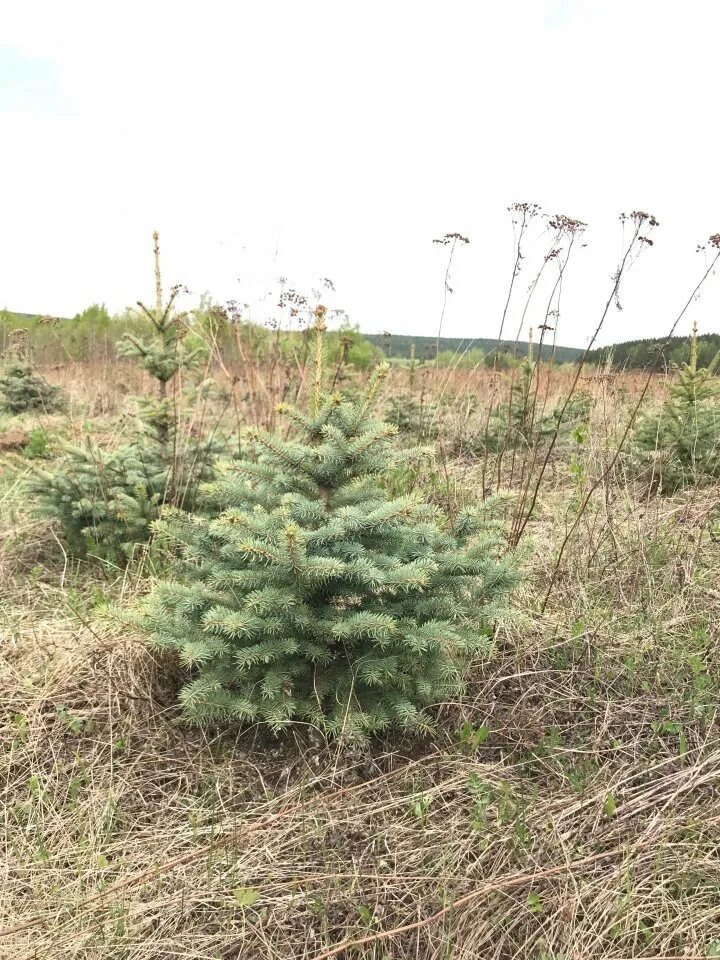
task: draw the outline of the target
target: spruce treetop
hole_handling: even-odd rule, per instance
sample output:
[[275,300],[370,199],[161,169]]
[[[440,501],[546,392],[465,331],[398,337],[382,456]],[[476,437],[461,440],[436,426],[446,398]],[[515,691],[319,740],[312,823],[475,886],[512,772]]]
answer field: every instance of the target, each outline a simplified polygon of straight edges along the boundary
[[133,359],[157,381],[158,400],[163,400],[166,395],[167,383],[182,369],[193,365],[200,351],[182,351],[181,342],[186,332],[184,324],[185,315],[174,310],[175,301],[183,288],[179,285],[173,286],[166,303],[163,296],[160,266],[159,233],[153,232],[153,247],[156,301],[153,309],[148,308],[141,300],[136,304],[152,326],[152,337],[143,339],[127,332],[117,347],[119,355]]

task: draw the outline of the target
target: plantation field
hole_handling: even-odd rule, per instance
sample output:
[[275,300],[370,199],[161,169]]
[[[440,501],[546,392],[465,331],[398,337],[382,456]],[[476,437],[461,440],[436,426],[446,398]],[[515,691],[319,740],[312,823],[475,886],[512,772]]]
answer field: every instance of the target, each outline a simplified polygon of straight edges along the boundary
[[[93,436],[99,450],[112,451],[131,441],[137,430],[135,395],[151,395],[155,381],[129,360],[97,358],[45,365],[39,372],[63,390],[65,409],[1,415],[0,427],[0,682],[2,757],[2,884],[0,888],[0,955],[11,960],[78,958],[85,960],[407,958],[426,960],[706,957],[720,955],[720,743],[717,717],[720,604],[720,514],[717,481],[684,483],[668,495],[636,468],[623,437],[639,394],[647,387],[643,410],[656,411],[668,400],[671,377],[587,369],[544,364],[512,371],[392,368],[373,404],[399,430],[392,449],[425,448],[414,460],[398,461],[382,478],[392,496],[421,494],[449,518],[503,490],[495,510],[522,577],[492,624],[492,653],[471,661],[464,690],[432,704],[433,736],[392,731],[349,743],[300,722],[274,736],[265,723],[185,724],[176,699],[187,672],[172,651],[155,651],[121,616],[165,576],[172,561],[163,545],[138,543],[126,563],[97,543],[81,555],[69,547],[56,520],[38,516],[26,485],[34,472],[62,465],[64,443]],[[312,368],[249,357],[245,348],[231,361],[209,352],[196,379],[180,369],[172,395],[186,405],[183,439],[212,435],[225,458],[245,448],[248,423],[288,433],[273,411],[279,400],[296,399],[307,410]],[[369,374],[340,362],[323,367],[327,384],[357,396]]]

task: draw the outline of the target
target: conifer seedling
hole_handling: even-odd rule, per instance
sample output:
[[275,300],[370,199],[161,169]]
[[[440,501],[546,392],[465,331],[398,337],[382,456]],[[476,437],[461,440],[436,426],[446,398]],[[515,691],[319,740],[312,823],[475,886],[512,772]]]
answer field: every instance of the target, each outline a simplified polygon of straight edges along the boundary
[[638,424],[633,443],[635,457],[655,488],[664,493],[672,493],[684,487],[714,480],[720,476],[720,386],[716,374],[720,360],[720,350],[706,367],[698,367],[698,339],[695,325],[691,338],[689,362],[678,367],[676,382],[670,387],[670,397],[658,413],[645,415]]
[[137,428],[126,443],[112,450],[105,450],[86,437],[82,445],[69,445],[60,463],[52,469],[37,469],[29,487],[39,514],[59,522],[66,545],[74,555],[90,554],[122,566],[139,544],[149,541],[151,526],[165,504],[188,509],[196,508],[199,483],[213,476],[213,464],[220,445],[214,439],[196,438],[183,429],[185,421],[180,388],[174,390],[177,374],[196,365],[197,351],[184,348],[185,318],[173,308],[180,288],[174,287],[166,302],[163,297],[160,269],[158,233],[154,233],[153,244],[156,300],[153,310],[138,301],[138,305],[150,324],[150,336],[143,338],[128,334],[118,346],[118,354],[135,360],[155,381],[154,395],[140,397]]
[[43,377],[34,372],[30,363],[20,357],[12,356],[4,365],[0,372],[0,409],[15,415],[30,412],[52,413],[62,409],[64,405],[64,399],[58,386],[49,384]]

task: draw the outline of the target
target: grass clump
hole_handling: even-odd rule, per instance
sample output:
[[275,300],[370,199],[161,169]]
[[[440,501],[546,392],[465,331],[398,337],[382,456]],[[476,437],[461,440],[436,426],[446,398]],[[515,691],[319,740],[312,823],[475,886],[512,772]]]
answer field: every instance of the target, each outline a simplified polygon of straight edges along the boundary
[[45,459],[51,457],[52,437],[45,429],[38,427],[29,431],[26,444],[22,449],[22,455],[28,459]]

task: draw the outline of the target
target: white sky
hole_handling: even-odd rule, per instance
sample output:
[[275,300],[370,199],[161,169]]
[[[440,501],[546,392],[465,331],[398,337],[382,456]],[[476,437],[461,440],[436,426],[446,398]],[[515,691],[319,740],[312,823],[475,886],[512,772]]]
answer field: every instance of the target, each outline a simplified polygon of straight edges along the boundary
[[[277,276],[307,290],[329,276],[337,287],[336,300],[364,330],[436,335],[447,251],[431,241],[450,230],[469,235],[472,244],[457,251],[443,333],[455,336],[495,336],[511,270],[513,237],[507,205],[524,199],[589,222],[585,242],[567,276],[557,341],[582,346],[595,325],[622,247],[619,212],[645,208],[661,220],[654,244],[632,268],[623,292],[623,313],[612,312],[600,343],[664,333],[704,267],[694,248],[720,229],[717,45],[720,38],[719,0],[197,0],[122,0],[1,0],[0,22],[0,307],[69,315],[98,300],[116,310],[152,293],[151,231],[161,230],[164,280],[250,303],[258,319],[271,312]],[[702,330],[720,330],[720,282],[716,277],[682,326],[684,334],[695,315]],[[545,247],[531,244],[506,330],[515,333],[524,290]]]

